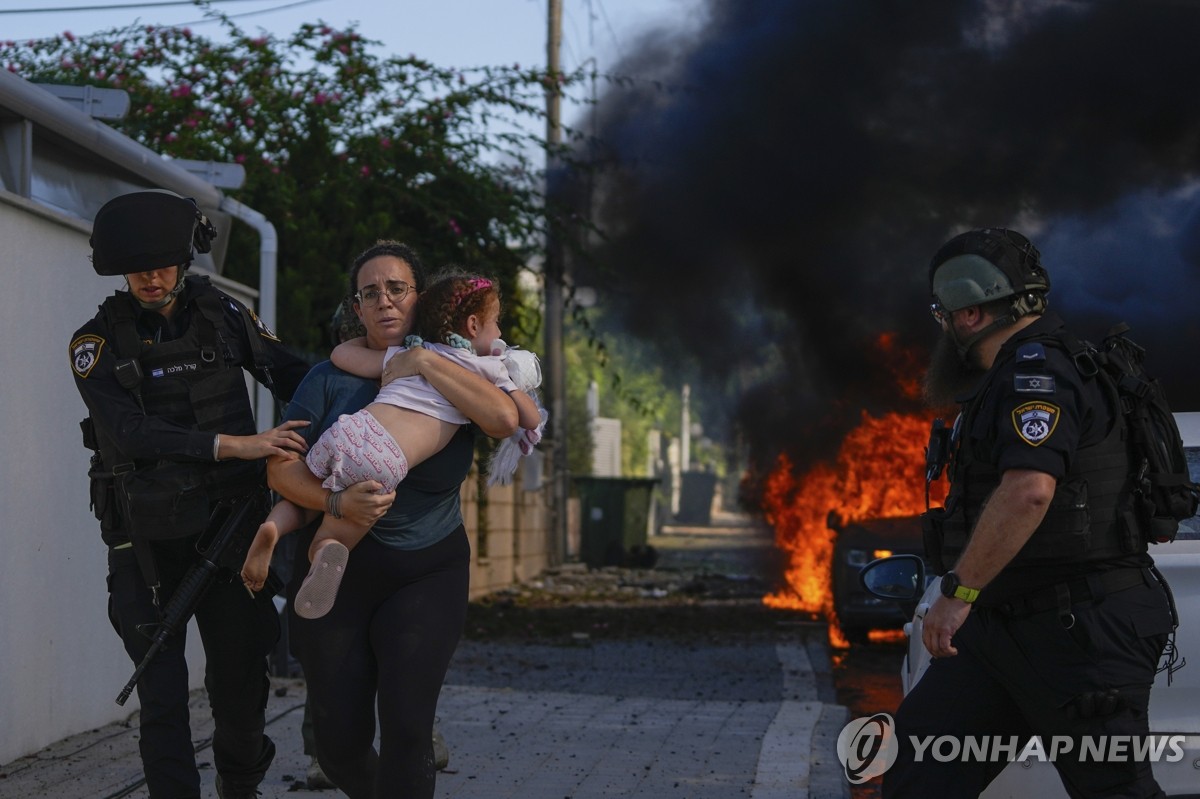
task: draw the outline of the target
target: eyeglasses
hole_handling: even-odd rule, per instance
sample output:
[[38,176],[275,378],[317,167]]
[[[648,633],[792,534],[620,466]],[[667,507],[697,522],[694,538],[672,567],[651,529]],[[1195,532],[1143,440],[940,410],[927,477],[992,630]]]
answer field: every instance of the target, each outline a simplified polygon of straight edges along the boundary
[[952,312],[948,311],[938,302],[930,303],[930,312],[936,322],[940,325],[945,324],[949,324],[951,318]]
[[391,303],[397,304],[403,300],[414,287],[402,281],[389,282],[383,290],[372,286],[358,292],[354,295],[355,300],[364,306],[371,307],[378,305],[385,291]]

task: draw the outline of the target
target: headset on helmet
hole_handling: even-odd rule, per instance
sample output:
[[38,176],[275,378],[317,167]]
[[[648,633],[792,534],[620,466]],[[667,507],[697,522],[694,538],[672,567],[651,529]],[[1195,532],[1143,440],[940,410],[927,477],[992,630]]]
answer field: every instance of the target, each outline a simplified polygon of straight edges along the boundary
[[1015,231],[999,228],[986,228],[969,231],[954,237],[940,248],[930,263],[929,280],[934,302],[947,312],[1012,297],[1011,314],[1014,319],[1033,313],[1043,313],[1046,307],[1046,295],[1050,289],[1050,280],[1040,261],[1040,253],[1026,237]]
[[148,190],[121,195],[109,201],[97,212],[89,242],[93,249],[92,263],[96,274],[108,276],[122,275],[175,266],[187,266],[196,254],[209,252],[217,230],[198,207],[195,201],[164,190]]

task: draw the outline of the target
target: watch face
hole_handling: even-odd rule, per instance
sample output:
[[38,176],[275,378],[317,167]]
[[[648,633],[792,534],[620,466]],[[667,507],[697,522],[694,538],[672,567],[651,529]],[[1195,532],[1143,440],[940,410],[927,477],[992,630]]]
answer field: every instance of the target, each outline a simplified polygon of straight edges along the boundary
[[947,597],[953,597],[955,591],[960,584],[956,574],[952,571],[946,573],[942,579],[941,586],[942,594]]

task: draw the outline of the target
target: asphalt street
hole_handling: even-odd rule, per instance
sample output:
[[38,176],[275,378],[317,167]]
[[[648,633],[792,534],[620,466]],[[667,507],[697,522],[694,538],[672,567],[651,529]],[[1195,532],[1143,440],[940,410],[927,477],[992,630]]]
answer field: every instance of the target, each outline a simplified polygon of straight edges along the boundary
[[[631,797],[695,799],[833,797],[848,799],[850,791],[834,751],[837,734],[850,718],[834,692],[826,630],[820,623],[769,620],[755,597],[774,561],[769,532],[735,517],[718,517],[710,528],[668,528],[650,540],[660,554],[656,569],[638,570],[565,568],[474,607],[439,702],[439,727],[450,749],[450,764],[439,774],[436,796],[457,799],[606,799]],[[0,767],[0,799],[148,797],[141,780],[136,713],[124,722],[77,735]],[[279,753],[259,791],[270,799],[298,793],[342,796],[335,790],[308,791],[300,731],[306,689],[302,678],[275,678],[267,719]],[[202,691],[192,701],[193,730],[206,798],[216,796],[208,740],[212,720]],[[552,624],[531,596],[556,613]]]

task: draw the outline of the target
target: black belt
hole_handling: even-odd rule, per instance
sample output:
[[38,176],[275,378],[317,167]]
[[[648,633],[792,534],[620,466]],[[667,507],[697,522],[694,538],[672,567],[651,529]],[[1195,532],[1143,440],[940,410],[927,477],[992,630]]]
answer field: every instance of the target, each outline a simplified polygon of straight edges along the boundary
[[989,603],[984,607],[992,607],[1006,614],[1020,616],[1031,615],[1054,609],[1066,611],[1075,604],[1091,600],[1097,600],[1107,595],[1128,589],[1140,584],[1151,584],[1144,569],[1128,567],[1088,574],[1069,581],[1033,591],[998,603]]

